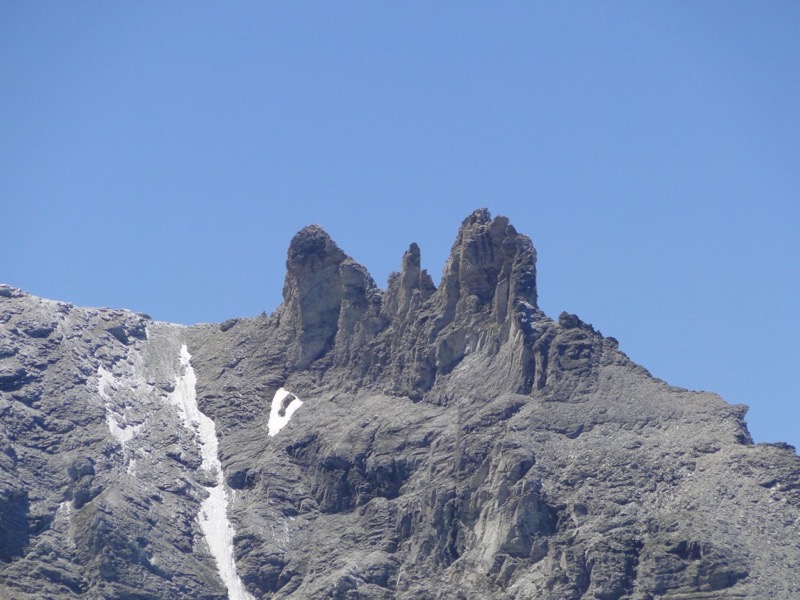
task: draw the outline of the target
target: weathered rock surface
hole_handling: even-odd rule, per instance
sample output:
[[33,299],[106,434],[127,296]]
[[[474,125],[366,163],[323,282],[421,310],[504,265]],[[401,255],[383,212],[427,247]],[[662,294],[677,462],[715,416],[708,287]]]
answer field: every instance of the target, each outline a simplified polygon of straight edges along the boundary
[[[753,444],[744,421],[746,407],[729,405],[716,395],[670,387],[627,359],[616,343],[571,314],[552,321],[537,308],[536,251],[506,220],[480,209],[462,223],[438,289],[421,266],[420,249],[413,243],[384,291],[317,226],[305,227],[290,243],[283,303],[273,315],[186,327],[154,322],[148,316],[119,310],[82,308],[36,298],[0,285],[0,598],[241,598],[222,574],[199,519],[211,491],[219,485],[202,456],[208,442],[178,407],[188,367],[180,362],[183,344],[191,357],[198,411],[212,419],[228,504],[225,517],[235,531],[232,552],[239,578],[253,598],[498,598],[641,600],[800,597],[800,460],[790,445]],[[268,428],[273,399],[281,387],[291,392],[275,408],[282,417],[295,396],[304,402],[282,428]]]

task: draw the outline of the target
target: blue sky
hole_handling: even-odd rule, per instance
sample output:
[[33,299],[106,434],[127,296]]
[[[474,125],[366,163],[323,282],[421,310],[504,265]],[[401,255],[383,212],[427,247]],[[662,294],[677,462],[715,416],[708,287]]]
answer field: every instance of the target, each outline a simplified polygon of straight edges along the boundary
[[437,280],[461,220],[478,206],[509,217],[518,230],[531,236],[538,250],[540,306],[553,317],[567,309],[619,340],[627,355],[674,385],[717,391],[729,402],[750,404],[748,423],[757,441],[787,441],[800,447],[799,225],[800,208],[800,3],[789,2],[399,3],[26,2],[0,2],[0,280],[38,295],[85,305],[125,307],[165,320],[189,323],[271,312],[280,302],[286,248],[293,234],[307,223],[319,223],[383,285],[410,242],[420,243],[424,265]]

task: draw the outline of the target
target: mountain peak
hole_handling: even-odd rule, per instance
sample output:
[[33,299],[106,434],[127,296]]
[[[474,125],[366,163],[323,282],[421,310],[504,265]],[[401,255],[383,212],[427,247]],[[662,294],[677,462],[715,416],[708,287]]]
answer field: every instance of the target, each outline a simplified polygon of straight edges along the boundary
[[367,333],[362,329],[370,320],[365,313],[379,313],[380,292],[366,269],[342,251],[322,227],[311,224],[298,232],[291,241],[287,255],[287,272],[283,292],[286,322],[296,334],[290,354],[290,362],[301,367],[307,366],[335,346],[338,336],[340,348],[349,346],[352,340],[363,338]]
[[492,219],[488,209],[482,208],[471,213],[462,223],[444,269],[442,287],[448,309],[462,312],[468,306],[491,307],[496,321],[503,322],[518,303],[523,302],[537,308],[536,267],[536,253],[530,238],[517,232],[506,216],[498,216]]
[[306,264],[327,256],[331,256],[340,259],[344,259],[345,255],[328,233],[320,225],[312,224],[301,229],[291,240],[287,255],[287,269],[291,270],[301,264]]

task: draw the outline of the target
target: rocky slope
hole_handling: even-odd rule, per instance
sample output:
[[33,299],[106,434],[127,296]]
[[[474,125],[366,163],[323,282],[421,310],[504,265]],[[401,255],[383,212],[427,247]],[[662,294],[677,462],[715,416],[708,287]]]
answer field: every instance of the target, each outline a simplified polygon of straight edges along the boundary
[[420,249],[413,243],[384,291],[317,226],[305,227],[290,243],[283,303],[273,315],[186,327],[154,322],[146,315],[42,300],[5,285],[0,294],[0,597],[17,599],[118,598],[374,598],[642,599],[800,598],[800,460],[789,445],[753,444],[744,422],[745,406],[731,406],[715,395],[671,387],[632,362],[608,339],[572,314],[553,321],[537,308],[535,248],[504,219],[481,209],[462,223],[438,288],[420,265]]

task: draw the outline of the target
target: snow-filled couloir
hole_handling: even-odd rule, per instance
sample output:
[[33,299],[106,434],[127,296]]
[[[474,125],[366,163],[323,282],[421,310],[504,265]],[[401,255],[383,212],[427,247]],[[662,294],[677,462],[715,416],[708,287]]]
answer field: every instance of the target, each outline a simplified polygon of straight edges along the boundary
[[216,562],[220,576],[227,588],[230,600],[253,600],[252,596],[246,591],[237,571],[233,553],[233,544],[234,530],[227,516],[228,499],[222,473],[222,467],[218,457],[218,444],[215,424],[213,420],[199,410],[196,397],[196,375],[191,365],[191,356],[185,343],[181,348],[180,354],[181,374],[177,376],[175,388],[169,397],[170,402],[177,406],[180,417],[185,427],[193,432],[198,442],[202,458],[202,469],[212,474],[214,483],[205,487],[209,495],[202,503],[198,519],[211,553]]

